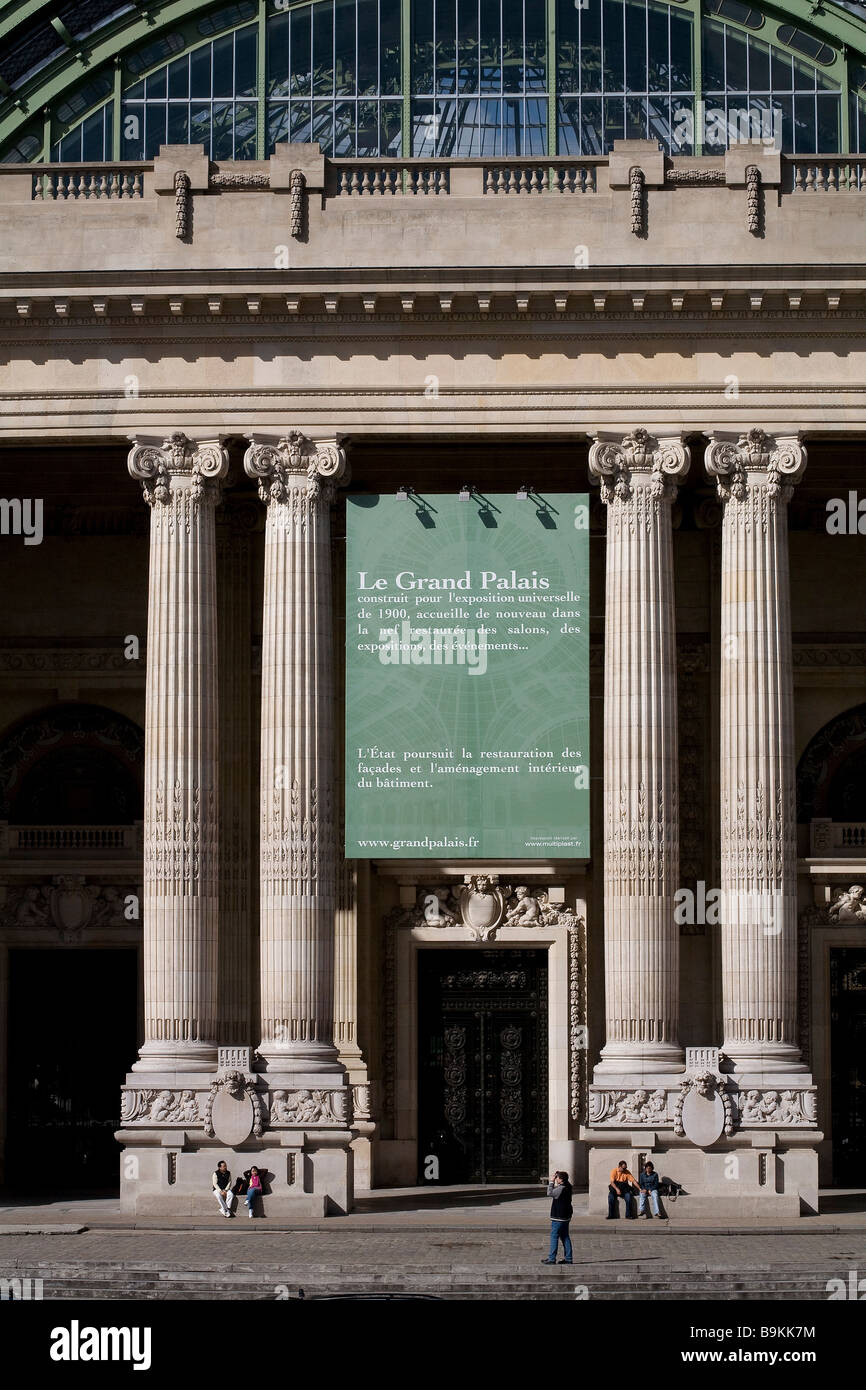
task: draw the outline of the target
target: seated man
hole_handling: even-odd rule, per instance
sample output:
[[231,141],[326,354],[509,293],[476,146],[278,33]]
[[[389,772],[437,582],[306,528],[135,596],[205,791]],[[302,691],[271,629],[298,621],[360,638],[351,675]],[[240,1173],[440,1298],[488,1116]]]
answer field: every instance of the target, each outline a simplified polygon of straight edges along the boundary
[[[638,1215],[643,1215],[645,1210],[648,1197],[653,1216],[660,1217],[659,1200],[659,1190],[660,1184],[658,1176],[651,1161],[647,1161],[639,1179],[640,1194],[639,1199]],[[651,1212],[646,1212],[649,1220]]]
[[628,1169],[626,1161],[622,1159],[617,1166],[611,1171],[608,1198],[608,1214],[607,1219],[617,1219],[619,1215],[617,1202],[619,1197],[625,1199],[626,1219],[636,1219],[633,1210],[632,1190],[639,1192],[638,1184]]

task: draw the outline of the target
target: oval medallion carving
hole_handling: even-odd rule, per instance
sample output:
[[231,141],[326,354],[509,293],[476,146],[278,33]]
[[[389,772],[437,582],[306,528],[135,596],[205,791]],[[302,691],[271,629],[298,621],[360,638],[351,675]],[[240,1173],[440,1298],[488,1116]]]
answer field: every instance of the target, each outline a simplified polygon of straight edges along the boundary
[[696,1146],[707,1147],[717,1142],[724,1130],[725,1120],[725,1110],[721,1097],[715,1092],[710,1096],[703,1095],[694,1088],[685,1097],[682,1108],[682,1123],[686,1137]]
[[224,1090],[218,1093],[214,1099],[212,1111],[212,1125],[215,1137],[223,1144],[234,1147],[246,1141],[252,1132],[255,1118],[253,1104],[248,1094],[237,1097]]

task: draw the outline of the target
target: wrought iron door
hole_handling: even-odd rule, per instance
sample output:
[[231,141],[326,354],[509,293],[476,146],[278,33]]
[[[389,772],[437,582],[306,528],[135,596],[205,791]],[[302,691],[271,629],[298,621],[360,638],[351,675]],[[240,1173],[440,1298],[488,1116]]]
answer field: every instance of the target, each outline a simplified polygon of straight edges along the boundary
[[419,1173],[421,1181],[494,1183],[539,1180],[547,1165],[547,952],[502,949],[475,951],[419,951]]
[[839,1186],[861,1185],[866,1167],[866,948],[832,948],[830,954],[831,1013],[831,1086],[833,1165],[833,1182]]

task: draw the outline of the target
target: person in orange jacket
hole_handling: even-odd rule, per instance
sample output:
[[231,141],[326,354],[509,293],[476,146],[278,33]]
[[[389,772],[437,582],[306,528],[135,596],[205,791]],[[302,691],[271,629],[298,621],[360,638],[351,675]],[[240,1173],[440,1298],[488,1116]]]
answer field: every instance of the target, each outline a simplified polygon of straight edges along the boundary
[[629,1172],[626,1160],[621,1160],[615,1168],[611,1171],[608,1196],[608,1212],[607,1219],[617,1219],[619,1215],[618,1208],[618,1198],[622,1197],[625,1202],[627,1219],[636,1219],[636,1215],[633,1209],[634,1201],[631,1192],[639,1192],[639,1186],[633,1175]]

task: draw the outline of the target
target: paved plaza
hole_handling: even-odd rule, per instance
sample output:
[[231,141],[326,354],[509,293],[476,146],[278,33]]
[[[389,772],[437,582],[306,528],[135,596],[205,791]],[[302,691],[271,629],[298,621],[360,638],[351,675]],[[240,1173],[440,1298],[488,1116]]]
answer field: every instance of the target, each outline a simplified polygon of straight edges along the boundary
[[866,1196],[862,1193],[825,1195],[826,1214],[791,1226],[717,1225],[692,1220],[609,1222],[586,1212],[586,1197],[580,1197],[573,1225],[574,1266],[544,1269],[549,1201],[520,1189],[452,1189],[435,1192],[407,1189],[363,1196],[351,1216],[291,1225],[262,1218],[208,1219],[131,1221],[121,1216],[116,1199],[57,1200],[0,1207],[0,1275],[7,1279],[42,1278],[43,1298],[135,1299],[222,1298],[284,1299],[391,1291],[449,1298],[637,1298],[643,1290],[666,1299],[828,1299],[834,1278],[849,1287],[851,1271],[866,1271]]

